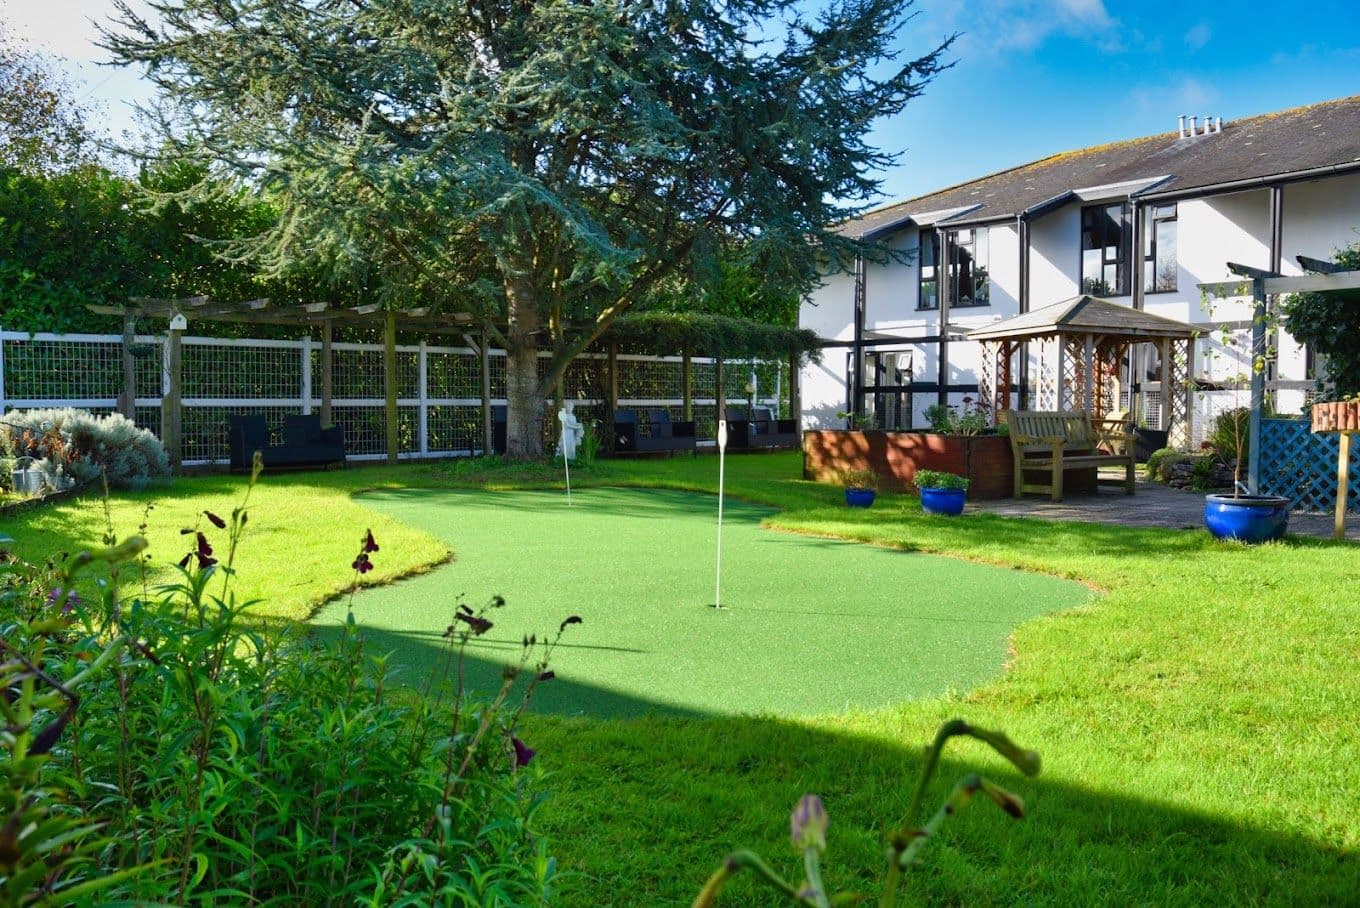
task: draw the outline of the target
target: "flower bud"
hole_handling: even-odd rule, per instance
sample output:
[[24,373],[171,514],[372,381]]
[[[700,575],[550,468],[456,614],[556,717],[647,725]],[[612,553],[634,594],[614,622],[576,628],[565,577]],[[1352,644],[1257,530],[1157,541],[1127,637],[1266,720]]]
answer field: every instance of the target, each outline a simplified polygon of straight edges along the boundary
[[791,814],[791,841],[795,850],[801,852],[814,846],[820,853],[826,850],[826,833],[829,822],[829,818],[819,797],[814,794],[806,794],[800,800]]

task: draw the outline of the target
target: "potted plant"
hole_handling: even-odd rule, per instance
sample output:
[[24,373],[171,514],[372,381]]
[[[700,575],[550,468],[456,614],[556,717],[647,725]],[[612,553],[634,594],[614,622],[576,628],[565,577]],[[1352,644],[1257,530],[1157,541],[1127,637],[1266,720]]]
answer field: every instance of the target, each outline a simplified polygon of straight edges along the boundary
[[1219,414],[1209,440],[1210,447],[1222,458],[1231,452],[1233,460],[1233,486],[1231,494],[1211,493],[1206,496],[1204,518],[1206,527],[1215,538],[1238,540],[1249,544],[1281,539],[1286,532],[1291,504],[1288,499],[1278,496],[1244,494],[1241,470],[1248,457],[1256,455],[1249,450],[1250,409],[1239,407]]
[[919,489],[922,507],[926,513],[950,516],[957,516],[963,512],[969,482],[968,478],[947,472],[931,470],[918,470],[915,475],[915,483]]
[[851,507],[867,508],[874,503],[878,484],[878,476],[874,471],[866,469],[843,470],[840,475],[841,484],[844,488],[846,504]]

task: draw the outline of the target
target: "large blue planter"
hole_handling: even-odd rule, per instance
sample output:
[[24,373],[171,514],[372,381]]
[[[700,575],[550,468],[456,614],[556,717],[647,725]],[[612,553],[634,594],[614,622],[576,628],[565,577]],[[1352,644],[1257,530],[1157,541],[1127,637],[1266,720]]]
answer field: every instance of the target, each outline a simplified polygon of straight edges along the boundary
[[922,508],[926,513],[950,516],[957,516],[963,512],[967,490],[961,489],[929,488],[921,488],[920,493]]
[[845,499],[848,506],[852,507],[867,508],[871,506],[875,500],[876,494],[875,489],[845,488]]
[[1230,495],[1207,495],[1205,509],[1205,524],[1213,536],[1220,539],[1233,539],[1249,543],[1256,543],[1281,539],[1286,532],[1290,508],[1289,500],[1281,497],[1260,495],[1234,497]]

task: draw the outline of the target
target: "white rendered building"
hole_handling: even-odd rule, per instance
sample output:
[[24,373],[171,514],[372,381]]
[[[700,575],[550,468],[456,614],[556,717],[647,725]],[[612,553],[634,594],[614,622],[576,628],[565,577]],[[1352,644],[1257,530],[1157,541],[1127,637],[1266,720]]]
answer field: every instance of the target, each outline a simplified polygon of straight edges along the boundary
[[[1250,300],[1206,300],[1197,285],[1233,279],[1228,261],[1298,275],[1297,254],[1329,259],[1337,249],[1360,242],[1360,100],[1359,96],[1231,122],[1183,117],[1178,131],[1065,153],[872,211],[841,226],[842,233],[873,241],[896,255],[888,260],[860,260],[849,273],[831,273],[802,303],[799,322],[826,340],[823,362],[805,367],[801,377],[801,413],[805,428],[843,428],[846,413],[865,414],[879,428],[924,428],[924,409],[939,402],[957,406],[979,393],[980,346],[963,338],[967,331],[1087,293],[1202,327],[1189,373],[1206,391],[1196,394],[1196,437],[1217,410],[1245,403],[1245,393],[1234,390],[1249,368],[1239,341],[1250,329]],[[1307,351],[1279,330],[1269,386],[1278,413],[1297,413],[1314,384],[1314,362]],[[1119,377],[1123,404],[1154,426],[1160,419],[1160,372],[1150,349],[1130,358]],[[1032,350],[1022,368],[1012,406],[1032,407],[1037,369]]]

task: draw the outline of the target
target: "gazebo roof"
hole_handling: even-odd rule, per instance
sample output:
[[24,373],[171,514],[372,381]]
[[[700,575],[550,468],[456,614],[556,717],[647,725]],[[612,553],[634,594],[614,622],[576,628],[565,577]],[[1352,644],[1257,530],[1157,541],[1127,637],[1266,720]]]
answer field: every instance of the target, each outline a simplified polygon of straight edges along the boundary
[[1082,295],[968,332],[968,338],[975,341],[1023,340],[1056,335],[1093,335],[1134,340],[1157,338],[1192,338],[1197,330],[1188,324],[1135,309],[1100,297]]

